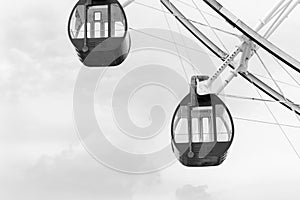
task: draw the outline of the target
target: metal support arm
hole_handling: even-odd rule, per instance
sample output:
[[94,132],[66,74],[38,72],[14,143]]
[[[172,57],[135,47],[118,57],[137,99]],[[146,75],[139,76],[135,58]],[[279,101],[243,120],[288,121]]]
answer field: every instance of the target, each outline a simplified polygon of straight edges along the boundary
[[235,69],[230,71],[230,73],[226,79],[225,77],[225,80],[223,84],[217,89],[216,94],[220,94],[233,79],[233,78],[237,77],[239,72],[244,72],[244,73],[248,71],[248,62],[251,57],[252,56],[254,47],[253,42],[249,41],[250,42],[244,42],[241,49],[242,53],[242,55],[240,59],[239,65],[235,67]]

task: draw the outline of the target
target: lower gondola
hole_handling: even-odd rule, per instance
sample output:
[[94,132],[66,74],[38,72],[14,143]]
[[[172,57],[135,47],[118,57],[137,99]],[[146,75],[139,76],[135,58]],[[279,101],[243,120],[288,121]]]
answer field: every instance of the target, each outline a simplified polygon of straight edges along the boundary
[[172,142],[172,148],[175,155],[182,164],[189,167],[197,167],[218,166],[226,159],[227,153],[233,141],[234,135],[234,128],[232,116],[224,103],[216,94],[197,95],[197,80],[201,81],[205,80],[209,77],[200,77],[194,76],[191,81],[190,92],[181,102],[178,106],[173,117],[171,130]]

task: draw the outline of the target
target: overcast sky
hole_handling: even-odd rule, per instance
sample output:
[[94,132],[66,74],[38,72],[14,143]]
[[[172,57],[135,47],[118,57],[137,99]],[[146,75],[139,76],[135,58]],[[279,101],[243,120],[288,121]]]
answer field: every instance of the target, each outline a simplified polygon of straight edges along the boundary
[[[236,136],[226,161],[220,167],[212,168],[191,169],[184,167],[177,162],[158,172],[141,175],[126,174],[111,169],[97,162],[83,147],[77,135],[73,114],[73,93],[78,74],[83,68],[67,35],[67,23],[71,10],[76,2],[71,0],[57,1],[38,0],[8,1],[1,0],[0,63],[0,193],[1,199],[16,200],[54,199],[61,200],[70,199],[74,200],[117,199],[160,199],[193,200],[272,199],[277,200],[285,198],[293,200],[299,199],[300,161],[286,139],[279,126],[235,120]],[[161,105],[165,112],[165,122],[161,134],[148,141],[138,141],[134,143],[124,135],[118,135],[114,132],[105,132],[106,137],[119,148],[127,152],[146,153],[157,151],[169,145],[169,117],[179,101],[172,95],[157,87],[146,89],[151,95],[137,92],[130,106],[131,119],[143,127],[154,121],[150,114],[160,117],[161,110],[154,110],[158,113],[149,113],[153,105]],[[173,62],[171,57],[163,57],[161,52],[150,52],[145,51],[132,53],[124,65],[107,72],[103,78],[106,83],[118,84],[117,80],[125,76],[135,66],[147,64],[151,61],[171,68],[185,79],[179,60]],[[300,8],[297,8],[270,40],[299,60]],[[275,2],[271,0],[221,0],[225,6],[252,27]],[[153,28],[168,29],[163,13],[133,3],[126,11],[130,26],[136,29]],[[275,122],[263,103],[226,99],[233,116]],[[106,87],[102,85],[94,94],[98,102],[95,113],[100,123],[107,124],[105,130],[112,130],[117,127],[114,120],[108,112],[96,112],[106,108],[109,112],[112,99],[110,89],[111,85]],[[238,77],[227,89],[225,93],[255,97],[259,97],[255,89]],[[269,104],[281,124],[300,125],[293,114],[275,103]],[[296,85],[266,53],[261,52],[275,78]],[[300,152],[300,129],[283,127],[298,152]],[[170,25],[174,31],[182,34],[194,41],[193,36],[176,24],[174,18],[168,15]],[[196,20],[203,21],[197,10],[189,8],[177,2],[189,17]],[[300,102],[299,89],[281,84],[287,94],[292,96],[296,102]],[[250,69],[261,75],[267,75],[257,61],[253,61]],[[162,9],[158,0],[136,0],[139,2]],[[224,38],[230,49],[240,42],[236,39]],[[210,17],[215,26],[223,26],[224,22]],[[199,3],[201,9],[214,13],[208,8]],[[219,64],[213,57],[209,63]],[[188,76],[194,73],[189,65]],[[299,81],[299,76],[290,71]],[[192,6],[192,0],[185,1]],[[142,162],[135,164],[143,166]],[[188,66],[188,61],[183,62]],[[133,84],[134,81],[125,84]]]

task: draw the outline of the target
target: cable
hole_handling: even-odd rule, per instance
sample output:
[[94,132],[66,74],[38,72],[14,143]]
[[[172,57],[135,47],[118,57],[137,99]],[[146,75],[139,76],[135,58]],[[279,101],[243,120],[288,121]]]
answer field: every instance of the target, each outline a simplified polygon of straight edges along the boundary
[[[293,87],[300,89],[300,86],[298,86],[285,82],[275,79],[276,82],[280,83]],[[260,77],[263,78],[270,80],[272,79],[270,78],[256,73],[252,73],[252,74]]]
[[[148,8],[153,9],[160,12],[165,13],[169,15],[176,16],[174,17],[182,18],[194,23],[205,27],[209,27],[209,26],[203,23],[190,19],[181,17],[182,16],[178,16],[169,12],[167,12],[163,10],[141,3],[137,2],[134,2],[135,4],[143,6]],[[220,28],[215,27],[211,27],[214,29],[221,32],[234,36],[240,38],[240,35],[227,31],[224,30]]]
[[[289,138],[287,134],[283,128],[282,127],[283,125],[279,123],[277,119],[272,111],[266,102],[264,102],[265,105],[272,116],[276,123],[279,127],[281,131],[291,147],[292,147],[293,150],[297,156],[300,161],[300,155],[297,151],[294,145],[290,139]],[[258,90],[256,89],[258,88],[255,88],[257,92],[260,96],[262,99],[262,97]],[[291,127],[293,126],[289,126],[287,127]],[[297,126],[292,127],[294,128]]]
[[[136,32],[141,33],[150,37],[160,40],[170,43],[174,44],[175,45],[180,46],[184,48],[192,50],[197,52],[203,54],[210,56],[211,58],[215,58],[219,59],[216,55],[208,53],[204,51],[200,51],[199,49],[188,47],[184,45],[176,43],[176,41],[171,41],[167,39],[151,34],[145,32],[132,27],[128,27],[128,29]],[[121,26],[120,24],[119,26]]]
[[[176,46],[176,41],[172,31],[171,30],[171,28],[168,20],[166,14],[164,14],[165,19],[169,29],[170,34],[171,33],[172,39],[175,45],[176,50],[178,55],[180,54],[179,51],[177,44]],[[189,78],[183,62],[181,57],[180,55],[179,59],[184,72],[186,77],[187,83],[189,86]],[[162,8],[163,10],[163,7]]]
[[[185,42],[185,40],[181,31],[181,27],[180,27],[178,22],[176,19],[176,22],[175,22],[179,31],[179,33],[181,37],[183,44],[185,48],[184,47],[185,52],[187,55],[189,60],[191,61],[191,59],[189,51],[188,52],[186,46],[187,48],[187,46]],[[196,70],[199,68],[195,67],[192,63],[193,70],[195,75],[196,74],[199,74]],[[163,6],[162,9],[164,9]]]
[[[264,121],[260,120],[246,118],[238,117],[233,117],[234,119],[244,121],[259,123],[264,124],[274,125],[278,126],[278,125],[286,127],[295,128],[300,129],[300,126],[296,126],[292,125],[284,124],[277,123]],[[300,159],[300,156],[299,157]]]
[[300,83],[292,76],[290,72],[286,69],[285,68],[274,56],[272,56],[273,58],[282,69],[291,77],[296,84],[300,87]]
[[[141,33],[150,37],[161,40],[166,42],[171,43],[175,45],[177,45],[183,47],[184,47],[184,45],[176,43],[177,42],[171,41],[169,40],[155,35],[147,33],[143,31],[130,27],[129,28],[130,30]],[[189,47],[185,47],[185,48],[196,51],[196,52],[204,54],[211,56],[209,57],[217,58],[219,59],[216,55],[212,54],[202,51],[201,51],[198,49],[193,48]]]
[[265,64],[262,59],[257,52],[257,51],[254,50],[255,54],[258,58],[260,62],[268,74],[275,85],[279,90],[279,91],[286,101],[286,103],[288,103],[287,99],[285,97],[283,92],[273,77]]
[[[299,82],[287,71],[288,70],[284,68],[282,64],[281,66],[281,63],[276,59],[272,56],[273,58],[282,69],[296,82],[298,86],[300,86]],[[295,110],[293,110],[295,115],[295,116],[300,123],[300,118],[299,117]]]
[[204,15],[201,10],[200,10],[198,6],[194,1],[195,0],[192,0],[193,3],[195,7],[206,22],[208,26],[216,37],[217,39],[221,44],[227,53],[229,53],[228,49],[226,47],[223,42],[222,42],[220,38],[213,28],[212,27],[209,22]]
[[[265,105],[268,110],[272,116],[276,123],[274,124],[278,125],[281,131],[291,147],[297,156],[300,161],[300,155],[297,151],[294,145],[283,128],[282,127],[283,125],[279,123],[277,119],[267,103],[265,101],[264,103]],[[257,53],[255,50],[255,53],[259,59],[269,75],[272,79],[276,85],[279,89],[281,91],[280,87],[278,85],[266,67],[266,66],[261,58]],[[255,88],[256,92],[258,93],[261,98],[262,98],[262,96],[259,91],[258,91],[256,87]],[[284,95],[282,94],[286,101],[288,100],[284,97]],[[293,110],[295,113],[296,114],[295,110],[293,108]],[[287,103],[289,102],[285,102]],[[290,125],[289,127],[291,127]]]
[[[278,103],[286,103],[285,101],[271,100],[259,98],[247,97],[235,95],[221,94],[218,95],[230,98],[240,99],[244,100],[259,101],[263,102]],[[297,104],[293,103],[293,105],[298,106],[300,106],[300,104]]]
[[[201,10],[201,11],[207,15],[211,16],[221,21],[223,21],[225,20],[221,18],[208,12]],[[174,0],[181,3],[191,8],[196,9],[195,7],[183,1],[179,0]]]
[[297,113],[292,105],[293,105],[285,96],[282,90],[273,77],[270,72],[267,68],[261,57],[258,54],[256,50],[255,53],[258,58],[265,69],[278,89],[279,89],[279,91],[285,100],[286,102],[286,104],[288,104],[292,110],[295,115],[295,116],[300,123],[300,120],[297,114]]
[[[278,89],[281,95],[282,95],[286,102],[284,103],[290,104],[290,103],[285,96],[282,90],[275,80],[266,66],[262,59],[258,54],[257,51],[254,50],[255,54],[258,58],[264,68],[274,83],[275,85]],[[296,111],[291,107],[293,109],[294,113]]]

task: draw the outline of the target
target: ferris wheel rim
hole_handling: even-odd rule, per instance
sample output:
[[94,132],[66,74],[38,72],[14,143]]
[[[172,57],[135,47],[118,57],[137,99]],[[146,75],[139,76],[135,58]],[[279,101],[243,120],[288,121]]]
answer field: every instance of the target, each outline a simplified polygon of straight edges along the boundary
[[254,42],[261,47],[266,51],[299,73],[300,73],[300,69],[297,67],[300,67],[300,62],[288,54],[286,53],[275,45],[273,43],[261,36],[240,19],[233,14],[229,11],[222,5],[216,0],[203,0],[207,5],[211,7],[214,11],[227,21],[228,23],[237,29]]

